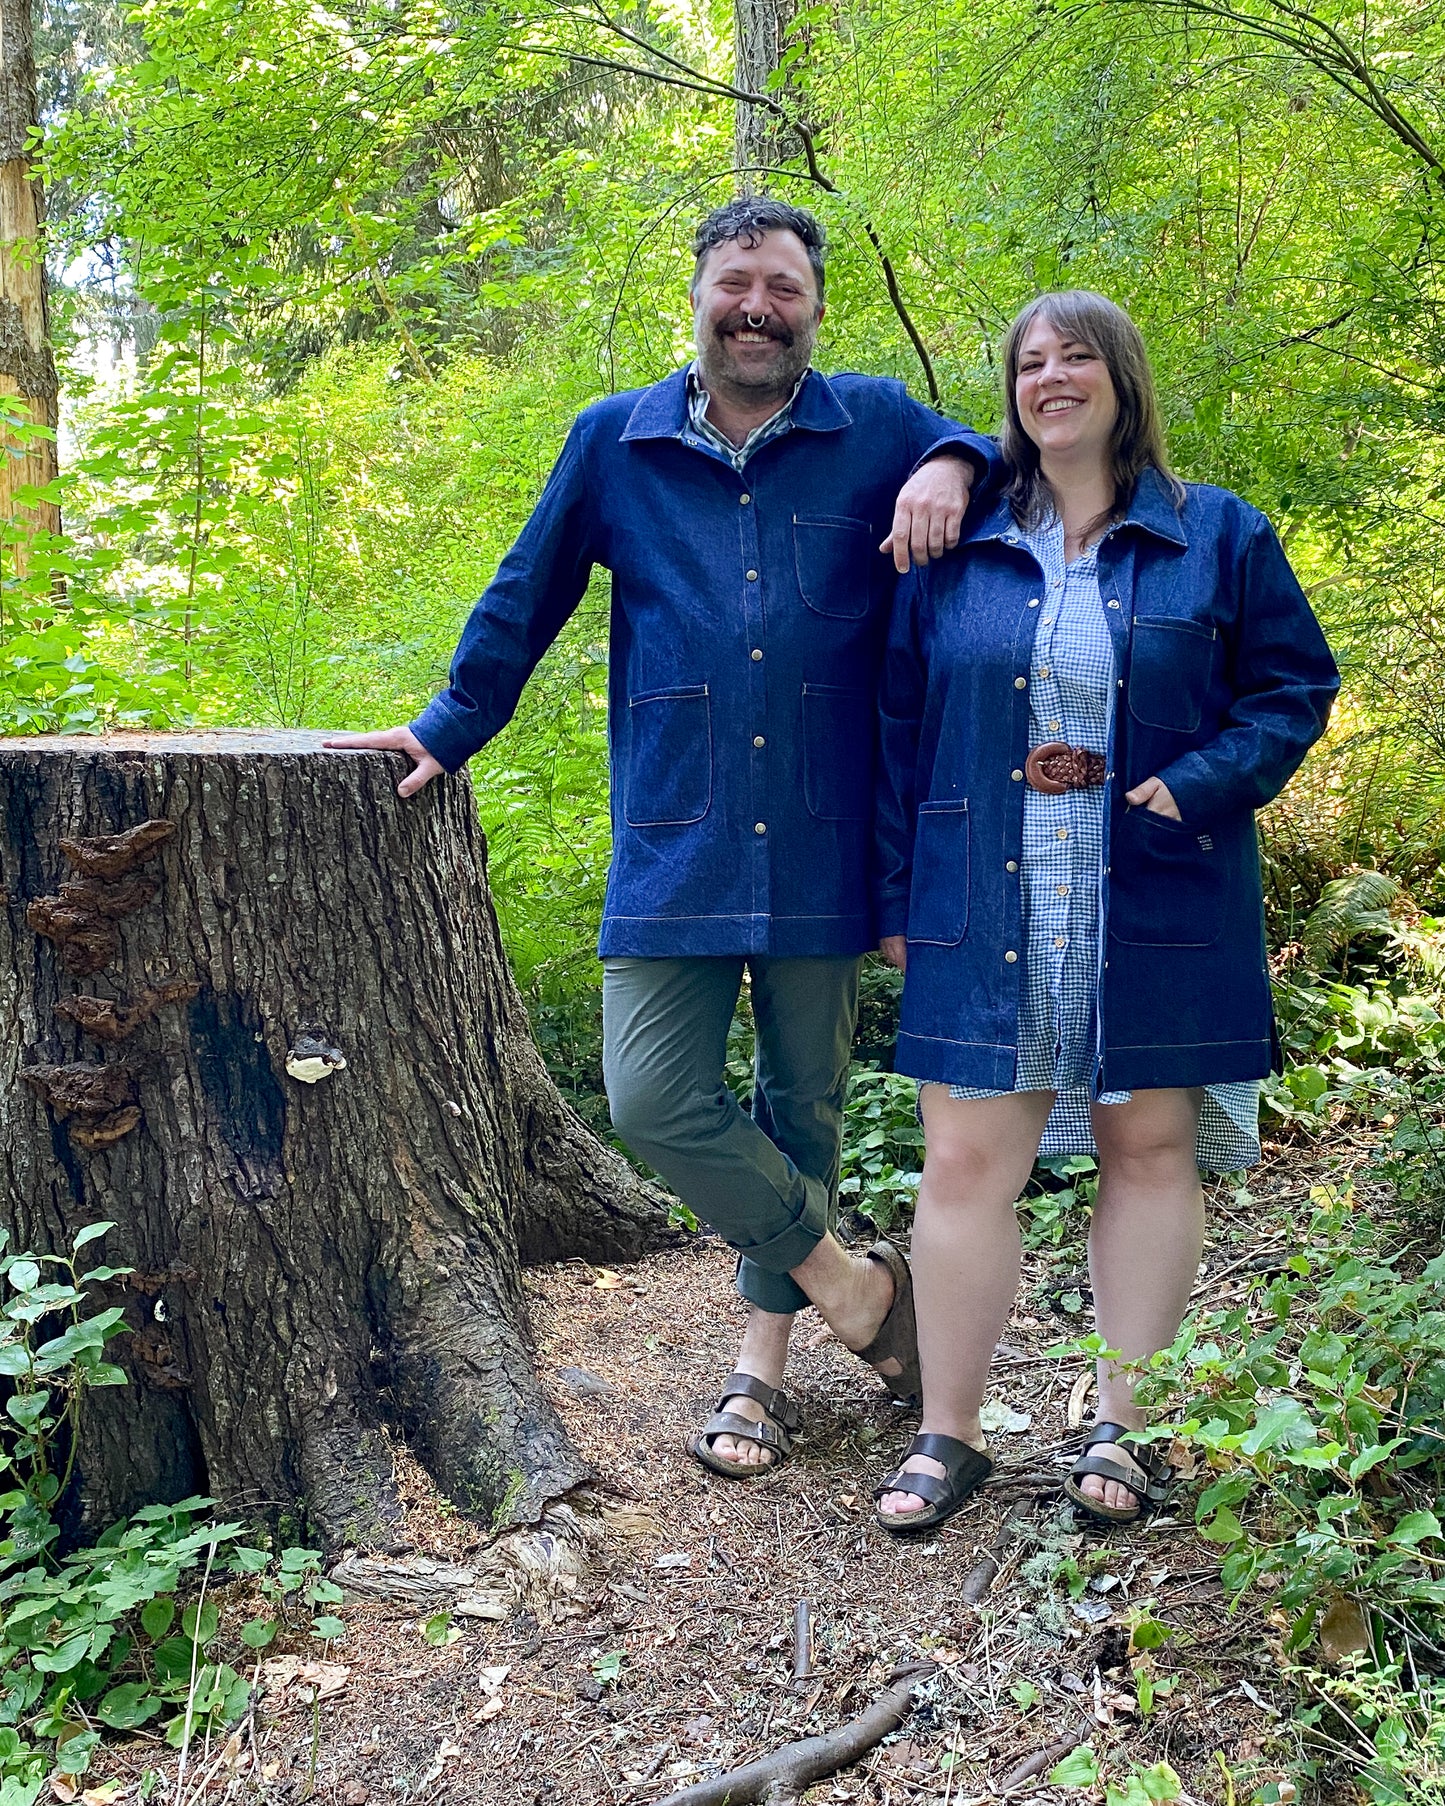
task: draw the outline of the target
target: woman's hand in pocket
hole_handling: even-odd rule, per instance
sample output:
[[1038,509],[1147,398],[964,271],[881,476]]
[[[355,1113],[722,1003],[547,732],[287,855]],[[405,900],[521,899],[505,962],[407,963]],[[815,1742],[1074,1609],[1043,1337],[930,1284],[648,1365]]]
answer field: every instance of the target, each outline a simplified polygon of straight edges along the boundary
[[1179,808],[1167,786],[1157,777],[1150,777],[1125,794],[1125,801],[1132,806],[1141,806],[1151,812],[1161,814],[1177,821],[1182,820]]
[[906,973],[907,961],[907,940],[905,935],[890,935],[882,937],[879,943],[879,953],[886,962],[900,971]]

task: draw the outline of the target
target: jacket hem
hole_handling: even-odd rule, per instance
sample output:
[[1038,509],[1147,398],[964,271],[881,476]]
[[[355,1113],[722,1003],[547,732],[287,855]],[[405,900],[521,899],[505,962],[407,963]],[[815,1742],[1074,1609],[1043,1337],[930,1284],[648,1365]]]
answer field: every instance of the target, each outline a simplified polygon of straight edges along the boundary
[[946,1083],[991,1090],[1010,1090],[1014,1084],[1017,1062],[1016,1047],[1008,1045],[963,1042],[900,1031],[895,1048],[894,1071],[924,1082]]
[[1103,1062],[1102,1089],[1109,1090],[1188,1088],[1264,1079],[1273,1070],[1272,1043],[1268,1037],[1244,1040],[1161,1047],[1147,1045],[1107,1048]]
[[597,954],[602,958],[679,958],[712,956],[767,955],[776,957],[859,956],[872,950],[876,943],[870,919],[865,916],[827,917],[795,917],[724,915],[720,916],[659,917],[607,916],[602,921]]

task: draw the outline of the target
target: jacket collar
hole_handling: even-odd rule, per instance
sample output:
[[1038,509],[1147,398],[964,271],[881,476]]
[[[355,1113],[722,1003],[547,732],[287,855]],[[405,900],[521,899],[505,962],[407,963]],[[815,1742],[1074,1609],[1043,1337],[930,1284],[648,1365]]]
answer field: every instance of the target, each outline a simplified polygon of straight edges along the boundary
[[[650,439],[681,438],[689,425],[687,385],[687,370],[683,368],[642,392],[622,433],[621,442]],[[822,433],[852,425],[852,418],[825,377],[817,370],[809,370],[792,403],[791,427]]]
[[[1157,470],[1150,466],[1141,473],[1124,519],[1114,530],[1133,526],[1181,548],[1187,547],[1188,539],[1181,517],[1165,482]],[[1021,543],[1022,535],[1006,498],[1000,497],[989,512],[982,516],[965,538],[969,542],[1000,540],[1013,544]]]

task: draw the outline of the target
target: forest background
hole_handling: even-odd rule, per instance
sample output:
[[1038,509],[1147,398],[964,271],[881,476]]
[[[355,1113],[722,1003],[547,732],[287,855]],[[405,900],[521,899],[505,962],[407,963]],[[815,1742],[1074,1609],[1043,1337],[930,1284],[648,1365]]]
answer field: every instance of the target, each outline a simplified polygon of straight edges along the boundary
[[[851,6],[565,5],[310,4],[308,0],[50,0],[35,13],[52,332],[61,377],[60,477],[30,503],[60,503],[65,532],[7,531],[0,574],[0,732],[197,723],[373,728],[409,719],[441,683],[463,616],[526,517],[574,413],[602,393],[653,381],[688,357],[689,238],[697,217],[735,191],[740,154],[760,183],[819,212],[832,241],[820,365],[900,376],[948,412],[986,429],[999,419],[995,346],[1015,308],[1042,288],[1095,286],[1130,309],[1151,345],[1178,471],[1240,491],[1275,521],[1346,672],[1332,729],[1286,797],[1261,817],[1273,963],[1291,1068],[1266,1091],[1268,1130],[1320,1145],[1368,1124],[1389,1208],[1363,1231],[1375,1261],[1415,1279],[1438,1251],[1445,1198],[1445,884],[1445,539],[1445,7],[1432,0],[1383,7],[1284,0],[876,0]],[[608,854],[605,723],[606,589],[599,581],[541,667],[511,727],[472,765],[505,941],[554,1075],[603,1129],[594,936]],[[1299,1647],[1335,1596],[1389,1596],[1426,1643],[1372,1647],[1386,1675],[1439,1634],[1438,1491],[1438,1451],[1389,1415],[1374,1409],[1371,1449],[1406,1450],[1425,1489],[1398,1501],[1391,1523],[1412,1525],[1387,1587],[1334,1544],[1317,1546],[1295,1604]],[[844,1188],[875,1221],[907,1212],[918,1174],[910,1090],[887,1071],[893,980],[881,967],[867,978]],[[1360,1386],[1440,1371],[1418,1308],[1406,1323],[1383,1289],[1354,1309]],[[1403,1739],[1445,1740],[1440,1688],[1351,1709],[1397,1716]],[[1040,1174],[1034,1237],[1064,1238],[1051,1198],[1087,1198],[1088,1173]],[[1238,1364],[1214,1389],[1244,1402],[1219,1434],[1251,1434],[1263,1409]],[[758,70],[737,67],[733,35],[746,14],[772,44]],[[1213,1499],[1215,1540],[1246,1556],[1236,1496]],[[1297,1419],[1250,1459],[1309,1443]],[[1362,1434],[1358,1399],[1339,1403],[1341,1434]],[[1376,1798],[1406,1798],[1387,1760]],[[768,104],[737,108],[743,78]],[[744,1028],[733,1075],[747,1086]]]

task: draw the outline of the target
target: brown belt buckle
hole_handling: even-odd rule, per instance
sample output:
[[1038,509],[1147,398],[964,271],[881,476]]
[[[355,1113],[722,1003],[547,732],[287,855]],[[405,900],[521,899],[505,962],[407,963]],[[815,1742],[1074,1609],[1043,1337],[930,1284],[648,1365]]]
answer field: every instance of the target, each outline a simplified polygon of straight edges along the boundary
[[1035,747],[1028,753],[1024,769],[1025,777],[1030,786],[1042,793],[1056,795],[1072,790],[1092,787],[1104,782],[1106,762],[1104,755],[1084,748],[1076,748],[1057,740]]

